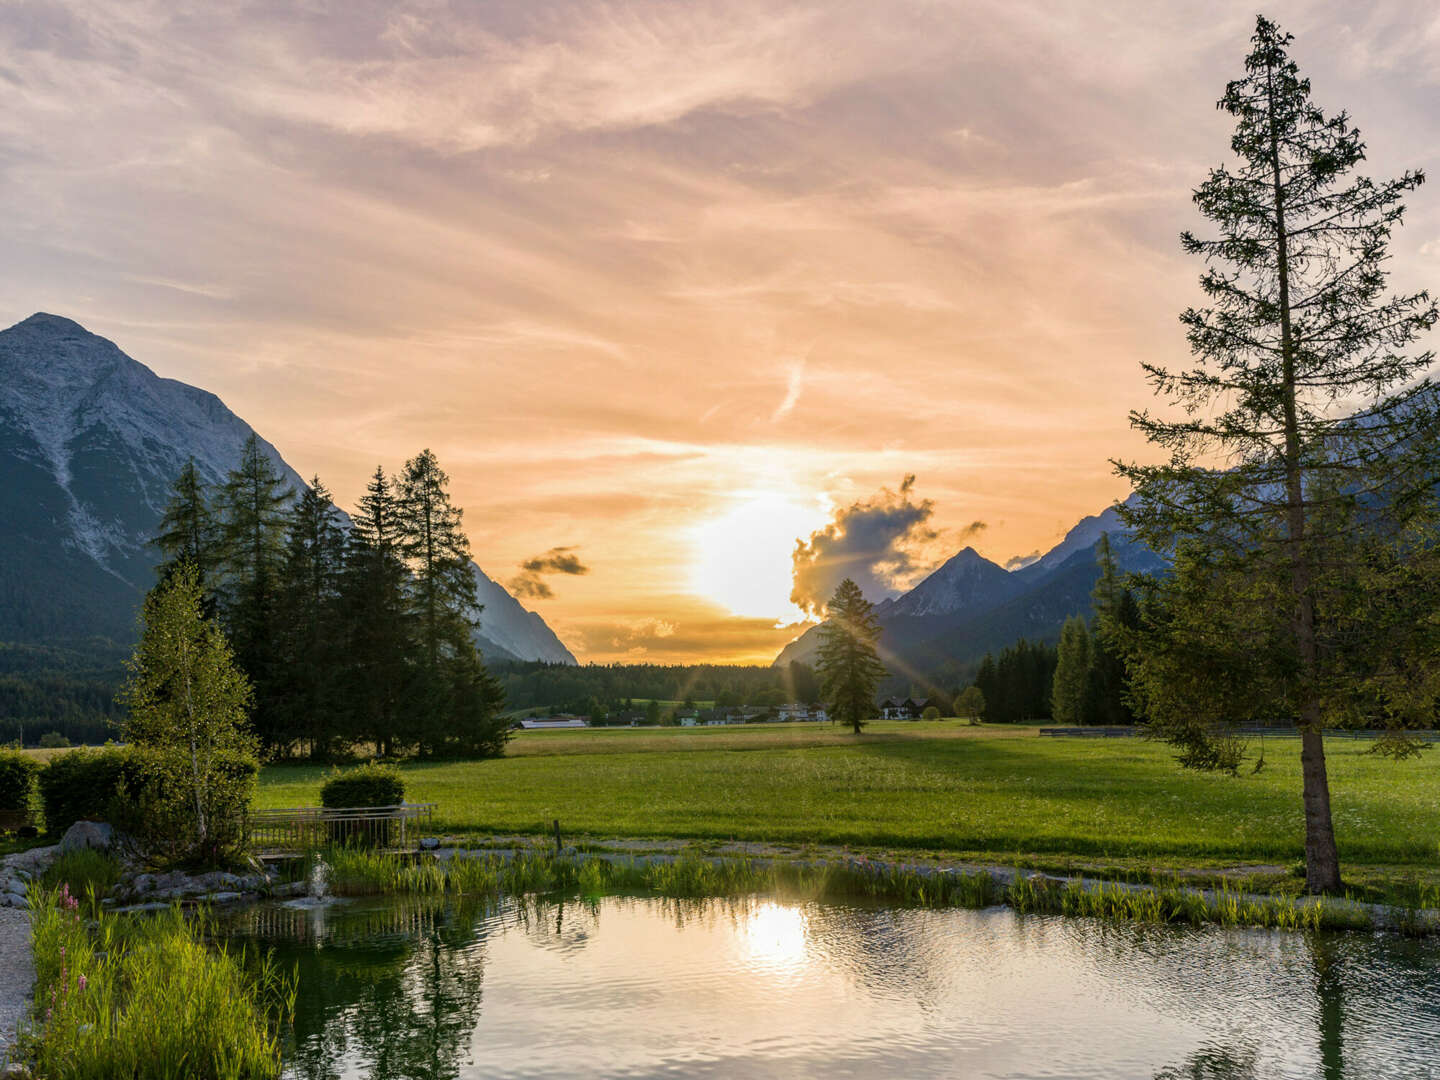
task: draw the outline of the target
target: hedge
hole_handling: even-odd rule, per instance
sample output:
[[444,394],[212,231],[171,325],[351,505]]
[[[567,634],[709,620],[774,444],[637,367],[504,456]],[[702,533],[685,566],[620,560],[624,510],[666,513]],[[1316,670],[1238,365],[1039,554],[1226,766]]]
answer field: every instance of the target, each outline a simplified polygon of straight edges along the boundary
[[114,815],[116,799],[123,780],[132,783],[139,777],[132,753],[124,747],[106,747],[102,749],[78,749],[54,756],[39,774],[38,783],[48,832],[55,835],[63,834],[75,822],[83,820],[109,821]]
[[394,767],[372,763],[368,763],[344,772],[336,772],[326,779],[321,789],[321,805],[326,808],[386,807],[400,805],[404,800],[404,782],[399,772]]
[[0,751],[0,812],[27,812],[32,808],[35,792],[35,779],[41,765],[33,758],[18,750],[4,749]]
[[[135,747],[108,746],[102,749],[77,749],[55,756],[37,777],[48,832],[57,836],[80,820],[108,821],[124,831],[139,835],[147,831],[146,808],[153,806],[155,793],[147,789],[157,771],[150,760],[154,752]],[[249,757],[226,756],[216,764],[224,779],[238,782],[237,793],[248,804],[258,776],[259,764]],[[237,809],[243,818],[244,806]]]

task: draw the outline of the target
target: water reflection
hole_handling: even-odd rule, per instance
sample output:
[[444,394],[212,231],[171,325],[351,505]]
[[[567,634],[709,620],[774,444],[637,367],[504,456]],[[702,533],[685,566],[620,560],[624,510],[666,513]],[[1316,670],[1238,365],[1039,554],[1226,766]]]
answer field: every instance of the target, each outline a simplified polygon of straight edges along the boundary
[[1440,1052],[1439,944],[1385,938],[1143,928],[1079,920],[1018,917],[1006,910],[933,912],[755,901],[685,901],[611,898],[492,906],[439,901],[353,904],[297,914],[259,908],[244,916],[243,931],[276,946],[281,962],[298,962],[302,987],[287,1075],[298,1078],[415,1078],[583,1076],[1052,1076],[1197,1080],[1430,1076]]

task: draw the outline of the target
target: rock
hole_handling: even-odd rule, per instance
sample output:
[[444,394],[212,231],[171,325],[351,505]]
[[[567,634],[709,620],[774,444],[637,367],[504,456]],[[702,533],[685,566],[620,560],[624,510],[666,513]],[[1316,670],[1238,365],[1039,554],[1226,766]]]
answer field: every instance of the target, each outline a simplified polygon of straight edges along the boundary
[[199,901],[214,904],[219,904],[232,903],[242,899],[242,893],[234,891],[223,891],[203,894],[197,898]]
[[10,893],[23,897],[27,896],[28,890],[27,885],[22,881],[17,878],[5,883],[5,890]]
[[427,837],[420,839],[419,844],[420,849],[428,851],[432,851],[439,847],[440,839],[433,837]]
[[60,854],[58,845],[34,848],[7,856],[3,859],[3,864],[11,869],[24,871],[34,877],[44,873]]
[[72,825],[63,836],[59,845],[60,854],[85,849],[93,849],[101,851],[108,851],[114,843],[114,829],[109,823],[85,821],[79,821]]

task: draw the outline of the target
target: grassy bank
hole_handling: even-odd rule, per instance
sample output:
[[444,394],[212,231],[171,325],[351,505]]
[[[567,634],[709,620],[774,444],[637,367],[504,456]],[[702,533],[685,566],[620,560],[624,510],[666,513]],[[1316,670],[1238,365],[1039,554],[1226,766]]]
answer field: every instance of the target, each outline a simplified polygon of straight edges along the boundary
[[[1163,887],[1128,887],[1122,884],[1059,880],[1020,872],[937,872],[883,863],[851,862],[842,864],[778,860],[715,859],[690,856],[633,860],[527,854],[512,858],[481,856],[416,861],[392,855],[341,849],[323,852],[335,893],[346,896],[455,894],[473,896],[543,897],[556,893],[594,898],[615,894],[647,894],[676,899],[771,897],[788,901],[867,902],[922,908],[980,908],[1006,903],[1023,914],[1059,914],[1155,924],[1338,930],[1371,929],[1375,924],[1367,908],[1341,901],[1288,897],[1256,897],[1226,890],[1207,893],[1175,882]],[[1405,932],[1433,932],[1431,917],[1413,911],[1408,920],[1403,912],[1386,923]],[[1440,894],[1427,896],[1432,905]]]
[[[1268,739],[1262,772],[1235,777],[1182,771],[1165,746],[1136,739],[1071,741],[1039,738],[1033,728],[968,728],[952,722],[879,724],[860,738],[815,725],[742,728],[540,732],[519,734],[503,761],[404,765],[409,799],[439,803],[436,829],[459,834],[542,832],[558,818],[567,836],[584,835],[812,843],[904,851],[973,853],[993,862],[1035,858],[1062,866],[1068,858],[1174,867],[1247,862],[1287,867],[1303,855],[1298,740]],[[1386,867],[1426,874],[1438,863],[1434,821],[1440,820],[1440,759],[1432,753],[1398,764],[1367,753],[1368,743],[1334,740],[1329,747],[1335,822],[1342,858],[1349,868]],[[322,768],[276,765],[262,774],[259,806],[315,805]]]

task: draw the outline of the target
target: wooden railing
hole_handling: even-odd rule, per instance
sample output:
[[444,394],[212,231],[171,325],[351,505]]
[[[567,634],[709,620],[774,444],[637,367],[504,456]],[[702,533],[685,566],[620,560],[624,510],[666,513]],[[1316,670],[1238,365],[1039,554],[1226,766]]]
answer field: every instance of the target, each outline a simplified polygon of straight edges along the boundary
[[261,850],[300,850],[338,843],[352,843],[385,848],[391,847],[410,848],[429,830],[436,803],[406,803],[393,806],[349,808],[306,807],[252,811],[249,817],[249,830],[252,847]]

